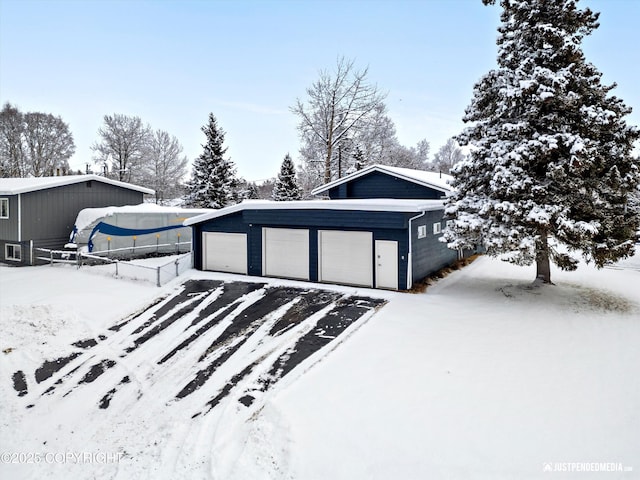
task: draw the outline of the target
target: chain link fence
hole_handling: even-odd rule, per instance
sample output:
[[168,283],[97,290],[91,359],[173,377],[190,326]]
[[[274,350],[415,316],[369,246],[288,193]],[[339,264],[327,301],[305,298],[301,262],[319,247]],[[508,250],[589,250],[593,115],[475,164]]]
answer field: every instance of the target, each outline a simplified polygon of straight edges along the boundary
[[191,252],[167,256],[154,257],[143,259],[136,259],[126,260],[105,256],[106,252],[100,252],[88,253],[84,252],[42,249],[36,249],[38,253],[38,259],[42,262],[46,262],[52,264],[74,264],[79,268],[84,268],[93,273],[139,281],[145,281],[153,283],[159,287],[179,276],[192,267],[192,257]]

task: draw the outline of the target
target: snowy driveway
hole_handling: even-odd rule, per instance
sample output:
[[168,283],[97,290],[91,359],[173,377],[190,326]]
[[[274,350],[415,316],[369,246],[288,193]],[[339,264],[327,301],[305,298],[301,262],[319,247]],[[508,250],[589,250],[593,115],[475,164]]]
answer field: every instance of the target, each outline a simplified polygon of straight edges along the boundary
[[107,409],[115,403],[125,406],[146,397],[171,405],[180,403],[201,388],[204,393],[190,415],[195,417],[208,412],[234,391],[236,399],[247,407],[312,355],[323,355],[322,350],[362,317],[384,304],[384,300],[353,296],[331,291],[297,288],[236,281],[204,280],[188,280],[176,291],[140,312],[134,314],[95,337],[79,339],[69,346],[69,355],[46,361],[32,372],[19,370],[12,374],[13,387],[17,395],[25,397],[27,408],[56,409],[51,403],[72,401],[79,391],[89,391],[96,400],[94,408]]

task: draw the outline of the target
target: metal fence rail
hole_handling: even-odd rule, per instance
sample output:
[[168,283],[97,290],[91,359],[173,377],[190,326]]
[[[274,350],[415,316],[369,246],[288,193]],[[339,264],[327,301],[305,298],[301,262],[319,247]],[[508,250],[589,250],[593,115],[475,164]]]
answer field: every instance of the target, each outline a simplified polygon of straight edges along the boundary
[[[96,252],[90,253],[75,251],[52,250],[39,248],[37,250],[44,255],[38,255],[37,259],[54,265],[59,263],[68,264],[74,264],[79,268],[86,268],[94,272],[112,275],[116,278],[124,278],[155,283],[159,287],[182,274],[192,266],[192,257],[191,252],[184,253],[167,262],[156,265],[148,265],[133,262],[141,262],[141,260],[123,260],[100,255],[107,252]],[[158,262],[164,257],[157,257]]]

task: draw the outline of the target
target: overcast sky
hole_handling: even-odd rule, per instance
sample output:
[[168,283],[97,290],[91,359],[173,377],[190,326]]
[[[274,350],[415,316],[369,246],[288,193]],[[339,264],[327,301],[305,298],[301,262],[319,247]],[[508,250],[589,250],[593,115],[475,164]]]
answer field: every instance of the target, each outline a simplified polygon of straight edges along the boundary
[[[389,94],[386,102],[401,143],[410,147],[422,139],[430,141],[432,153],[463,128],[461,117],[471,98],[473,84],[496,63],[496,40],[500,8],[483,6],[481,0],[267,0],[239,1],[189,0],[177,1],[107,0],[0,0],[0,101],[17,105],[23,111],[39,111],[61,116],[73,134],[77,149],[70,165],[81,170],[92,157],[91,147],[105,114],[119,113],[139,117],[154,128],[165,130],[179,139],[190,161],[201,153],[204,137],[200,129],[212,111],[226,133],[227,153],[236,164],[240,175],[252,181],[275,176],[287,151],[298,161],[297,118],[288,110],[297,97],[305,99],[305,90],[318,76],[319,69],[331,69],[340,55],[354,59],[360,68],[369,66],[369,79]],[[579,3],[601,13],[601,27],[584,41],[585,54],[604,74],[605,83],[618,82],[615,93],[634,109],[629,122],[640,125],[640,45],[636,28],[640,13],[640,0],[584,0]]]

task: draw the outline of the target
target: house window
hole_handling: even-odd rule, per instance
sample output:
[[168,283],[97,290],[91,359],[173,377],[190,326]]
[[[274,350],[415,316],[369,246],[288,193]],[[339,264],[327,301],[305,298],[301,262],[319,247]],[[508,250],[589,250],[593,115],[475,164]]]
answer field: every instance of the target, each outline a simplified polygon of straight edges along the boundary
[[419,225],[418,228],[417,232],[418,236],[418,239],[425,238],[427,233],[427,229],[426,225]]
[[0,219],[8,219],[9,217],[9,199],[7,198],[0,198]]
[[441,223],[439,222],[433,224],[433,234],[436,235],[441,233]]
[[5,260],[21,261],[21,246],[18,244],[5,244]]

